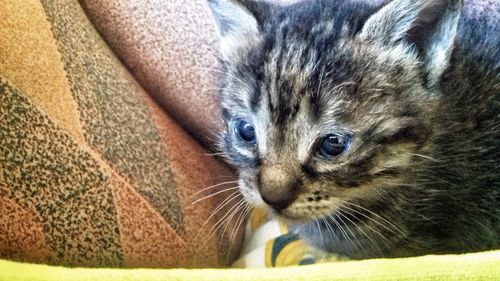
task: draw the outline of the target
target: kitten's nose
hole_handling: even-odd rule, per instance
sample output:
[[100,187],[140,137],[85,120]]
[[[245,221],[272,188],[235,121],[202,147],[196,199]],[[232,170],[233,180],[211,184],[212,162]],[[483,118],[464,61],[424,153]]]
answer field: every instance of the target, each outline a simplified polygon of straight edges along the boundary
[[282,165],[274,165],[261,168],[259,190],[263,201],[279,212],[287,208],[293,201],[296,197],[296,191],[300,183],[298,178],[294,172]]

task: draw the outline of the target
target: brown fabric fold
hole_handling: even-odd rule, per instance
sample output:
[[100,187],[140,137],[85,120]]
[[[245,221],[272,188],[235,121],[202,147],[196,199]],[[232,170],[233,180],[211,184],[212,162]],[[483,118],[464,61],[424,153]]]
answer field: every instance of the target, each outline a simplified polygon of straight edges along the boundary
[[[55,264],[81,266],[216,267],[228,265],[239,251],[242,235],[230,242],[230,232],[234,230],[235,220],[230,222],[226,232],[212,231],[214,235],[200,238],[199,233],[208,233],[239,198],[235,199],[209,220],[211,214],[231,192],[224,192],[192,205],[194,199],[209,195],[232,185],[228,183],[193,196],[197,192],[209,186],[233,179],[233,172],[206,150],[159,107],[116,57],[91,24],[77,1],[30,1],[0,0],[0,128],[0,258]],[[228,253],[230,243],[232,252]]]

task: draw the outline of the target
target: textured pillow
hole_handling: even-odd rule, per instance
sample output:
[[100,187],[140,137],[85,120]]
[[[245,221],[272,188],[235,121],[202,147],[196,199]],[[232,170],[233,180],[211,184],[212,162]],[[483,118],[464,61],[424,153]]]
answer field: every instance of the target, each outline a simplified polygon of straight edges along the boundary
[[221,122],[218,114],[219,110],[215,97],[214,79],[217,75],[217,36],[214,22],[206,0],[168,0],[146,0],[142,1],[126,0],[109,1],[105,0],[80,0],[91,21],[107,42],[114,52],[124,63],[136,78],[164,108],[190,132],[208,143],[214,139]]
[[[206,187],[233,180],[233,172],[212,156],[163,111],[159,108],[113,54],[90,23],[77,0],[59,1],[30,1],[4,0],[0,6],[0,258],[25,261],[78,266],[214,267],[227,265],[234,259],[240,247],[241,235],[235,233],[238,215],[231,218],[228,226],[218,228],[216,222],[229,218],[224,216],[238,201],[238,197],[229,197],[233,190],[216,194],[215,190],[234,186],[230,182],[194,195]],[[212,212],[226,198],[233,198],[223,209],[211,217]],[[213,196],[195,204],[191,202],[212,192]]]
[[[217,133],[222,124],[216,98],[216,79],[220,73],[218,62],[218,39],[215,22],[209,8],[207,0],[168,0],[145,0],[141,1],[127,0],[80,0],[91,21],[119,58],[128,68],[141,85],[145,87],[163,107],[191,133],[207,144],[213,145]],[[299,0],[267,0],[279,4],[289,4]]]

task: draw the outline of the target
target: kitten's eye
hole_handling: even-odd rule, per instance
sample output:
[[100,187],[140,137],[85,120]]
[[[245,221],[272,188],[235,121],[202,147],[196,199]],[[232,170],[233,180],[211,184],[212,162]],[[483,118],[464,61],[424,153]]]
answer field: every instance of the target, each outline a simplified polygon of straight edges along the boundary
[[341,154],[348,149],[351,141],[351,136],[339,133],[332,133],[334,134],[329,134],[324,137],[321,141],[318,152],[321,156],[328,159],[337,156]]
[[243,141],[247,143],[254,144],[256,141],[256,135],[255,130],[252,124],[244,120],[238,119],[240,120],[236,120],[234,130],[235,130],[235,134]]

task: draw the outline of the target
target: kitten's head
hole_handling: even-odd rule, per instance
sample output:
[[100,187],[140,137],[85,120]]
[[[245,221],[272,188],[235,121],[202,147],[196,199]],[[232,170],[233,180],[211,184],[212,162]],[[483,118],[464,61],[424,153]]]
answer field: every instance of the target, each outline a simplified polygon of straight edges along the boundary
[[408,187],[407,172],[420,162],[416,157],[430,153],[429,139],[432,135],[431,114],[439,95],[439,79],[446,67],[452,50],[460,9],[460,1],[396,0],[380,7],[356,1],[311,1],[284,7],[274,6],[265,2],[243,1],[212,1],[211,5],[219,25],[224,71],[220,93],[226,127],[222,142],[222,148],[232,163],[238,168],[241,191],[250,202],[262,206],[269,206],[282,216],[291,220],[304,221],[333,214],[345,202],[378,200],[384,193]]

